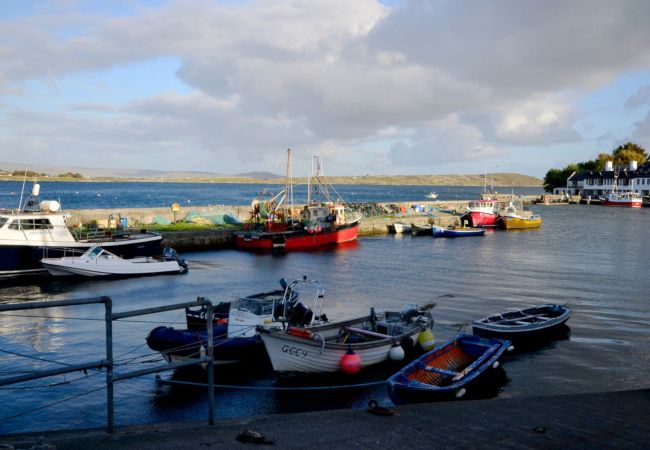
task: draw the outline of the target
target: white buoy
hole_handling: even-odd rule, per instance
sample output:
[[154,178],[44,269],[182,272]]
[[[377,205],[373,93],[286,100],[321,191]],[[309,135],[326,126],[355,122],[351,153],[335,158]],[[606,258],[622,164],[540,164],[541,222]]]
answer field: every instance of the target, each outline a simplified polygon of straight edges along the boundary
[[464,388],[460,388],[456,393],[456,398],[462,398],[466,393],[466,389]]
[[52,213],[56,212],[60,210],[60,205],[58,201],[54,200],[47,200],[45,201],[41,201],[39,205],[39,209],[44,212],[52,212]]
[[389,356],[392,361],[400,361],[404,359],[405,357],[405,352],[403,348],[399,345],[397,345],[392,347],[389,351]]

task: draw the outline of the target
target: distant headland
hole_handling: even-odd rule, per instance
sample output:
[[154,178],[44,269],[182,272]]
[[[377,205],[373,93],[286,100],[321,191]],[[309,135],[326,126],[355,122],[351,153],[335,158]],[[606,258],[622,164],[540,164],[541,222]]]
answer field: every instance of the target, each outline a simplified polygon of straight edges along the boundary
[[[283,176],[267,172],[254,172],[231,175],[227,175],[202,172],[170,172],[147,170],[136,170],[76,169],[72,171],[55,167],[33,167],[27,170],[17,168],[16,164],[0,163],[0,180],[22,181],[26,176],[28,180],[36,178],[42,181],[110,182],[172,182],[217,183],[268,184],[284,184]],[[375,185],[418,185],[441,186],[481,186],[487,180],[488,184],[496,186],[511,186],[542,187],[543,180],[539,178],[515,173],[489,173],[483,174],[436,175],[374,175],[352,176],[328,176],[328,181],[332,184]],[[294,177],[294,183],[304,183],[306,178]]]

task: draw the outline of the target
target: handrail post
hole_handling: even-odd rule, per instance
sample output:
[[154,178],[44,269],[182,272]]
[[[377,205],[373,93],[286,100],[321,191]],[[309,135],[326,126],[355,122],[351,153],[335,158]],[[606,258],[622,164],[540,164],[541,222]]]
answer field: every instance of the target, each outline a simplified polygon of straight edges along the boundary
[[106,376],[107,388],[107,429],[108,433],[114,433],[114,392],[113,369],[113,353],[112,330],[112,325],[113,321],[112,314],[112,301],[110,297],[101,297],[105,305],[105,317],[106,339],[106,350],[107,372]]
[[208,419],[209,425],[214,425],[215,400],[214,399],[214,368],[213,345],[214,341],[213,332],[214,312],[212,302],[208,302],[206,319],[207,321],[207,360],[208,380],[208,405],[209,403]]

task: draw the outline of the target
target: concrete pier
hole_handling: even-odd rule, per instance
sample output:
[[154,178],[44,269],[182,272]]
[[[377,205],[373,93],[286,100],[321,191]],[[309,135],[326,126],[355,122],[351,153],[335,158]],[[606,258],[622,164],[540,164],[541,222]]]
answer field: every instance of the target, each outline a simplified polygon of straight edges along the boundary
[[215,425],[208,425],[207,420],[181,423],[168,423],[118,428],[113,435],[101,430],[74,430],[0,436],[0,448],[13,449],[41,448],[106,450],[189,449],[203,448],[218,449],[255,448],[254,443],[237,441],[237,436],[246,429],[261,434],[260,443],[283,449],[349,449],[353,448],[412,449],[448,448],[453,449],[497,449],[608,448],[646,449],[650,438],[650,389],[641,390],[508,399],[473,400],[418,404],[395,407],[391,416],[374,415],[363,409],[337,410],[303,413],[270,415],[217,421]]
[[[80,210],[73,210],[66,212],[71,215],[67,223],[74,228],[91,224],[101,228],[114,228],[125,221],[130,228],[155,229],[156,218],[171,222],[184,220],[190,215],[202,217],[210,217],[228,215],[238,218],[242,223],[250,219],[250,206],[207,205],[191,207],[183,206],[176,212],[169,208],[127,208]],[[372,205],[372,211],[383,213],[364,217],[360,223],[358,237],[387,234],[388,230],[387,225],[396,222],[420,225],[431,223],[443,226],[461,225],[458,215],[444,211],[455,211],[459,213],[466,210],[469,200],[458,200],[454,201],[445,201],[380,203],[353,205],[360,209],[364,206]],[[233,233],[242,227],[230,226],[188,231],[168,231],[162,232],[164,240],[163,245],[172,247],[181,252],[220,249],[232,247],[234,243]],[[529,203],[536,199],[535,195],[522,198],[525,203]],[[510,201],[509,195],[499,197],[503,201]]]

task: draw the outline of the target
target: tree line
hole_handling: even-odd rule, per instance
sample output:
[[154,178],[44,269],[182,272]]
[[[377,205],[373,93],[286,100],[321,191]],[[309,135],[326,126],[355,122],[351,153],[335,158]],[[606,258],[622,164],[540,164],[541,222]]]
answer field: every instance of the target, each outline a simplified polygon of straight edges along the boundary
[[[15,177],[38,178],[50,178],[51,176],[45,173],[40,173],[32,171],[16,170],[7,174],[11,175],[9,176]],[[68,172],[66,173],[57,175],[56,177],[61,178],[66,178],[83,179],[84,177],[82,174],[74,172]]]
[[649,157],[644,148],[634,143],[629,142],[619,146],[610,153],[599,153],[594,160],[570,164],[562,169],[552,168],[546,174],[543,181],[543,187],[546,192],[552,192],[554,188],[562,187],[566,187],[568,177],[575,172],[586,171],[603,171],[607,161],[611,161],[616,165],[628,164],[632,161],[637,161],[639,165],[645,163]]

